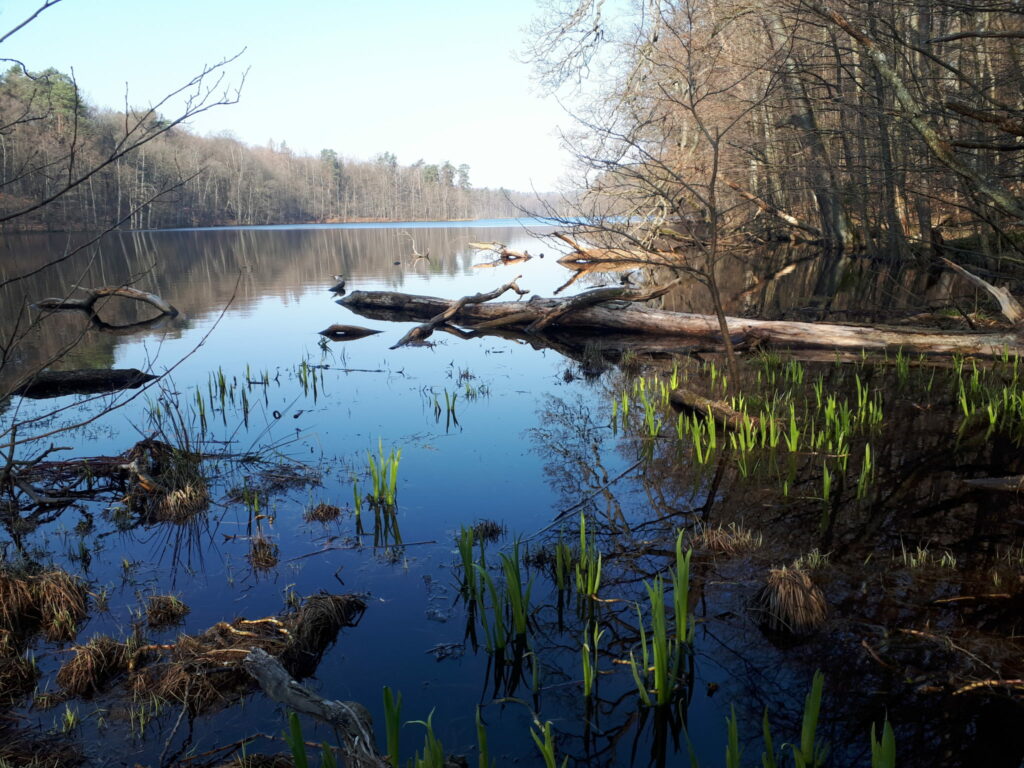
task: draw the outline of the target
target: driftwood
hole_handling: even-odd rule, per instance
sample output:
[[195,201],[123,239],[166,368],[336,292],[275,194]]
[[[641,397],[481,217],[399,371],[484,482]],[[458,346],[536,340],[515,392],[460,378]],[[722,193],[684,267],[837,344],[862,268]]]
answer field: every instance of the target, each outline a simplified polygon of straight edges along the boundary
[[623,264],[678,263],[680,257],[672,252],[662,251],[647,251],[617,248],[601,248],[584,246],[574,239],[563,233],[556,232],[552,235],[570,246],[574,250],[558,259],[558,263],[571,268],[575,265],[584,265],[602,263]]
[[381,331],[353,325],[332,324],[332,325],[318,333],[335,341],[350,340],[364,337],[370,335],[380,333]]
[[34,399],[42,399],[74,394],[92,394],[136,388],[159,377],[133,369],[86,369],[63,371],[45,371],[34,374],[30,379],[13,390],[13,394]]
[[160,297],[155,294],[124,286],[116,287],[109,286],[94,289],[78,288],[86,293],[86,297],[81,299],[59,298],[46,298],[35,302],[34,306],[39,309],[43,309],[55,311],[62,310],[78,310],[92,313],[95,303],[101,298],[115,296],[143,302],[151,305],[162,313],[173,317],[179,314],[178,310]]
[[327,700],[294,681],[279,660],[260,648],[253,648],[242,662],[245,669],[256,681],[269,698],[288,707],[292,710],[312,717],[336,729],[343,737],[343,749],[346,766],[382,768],[389,765],[388,761],[377,752],[370,713],[360,703]]
[[[784,346],[850,351],[857,350],[936,354],[970,354],[995,357],[1008,353],[1024,355],[1024,338],[1015,330],[987,332],[944,332],[931,329],[762,320],[726,317],[728,331],[733,343],[765,341]],[[523,329],[562,306],[566,300],[535,298],[528,302],[473,303],[384,291],[375,292],[355,291],[339,303],[355,311],[380,317],[388,311],[403,320],[442,317],[436,324],[453,320],[465,325],[490,328]],[[587,306],[561,315],[552,326],[594,331],[688,337],[717,343],[722,339],[716,316],[664,311],[611,301],[599,306]]]
[[[481,304],[497,297],[509,290],[513,290],[521,296],[528,292],[520,289],[515,281],[522,277],[518,277],[493,291],[464,297],[454,302],[444,302],[444,306],[439,313],[431,317],[429,321],[412,329],[395,344],[390,349],[395,349],[415,340],[421,340],[429,337],[435,328],[446,323],[463,309],[468,306]],[[350,299],[358,294],[364,294],[368,292],[355,292],[349,297],[341,301],[342,305],[349,306]],[[400,296],[403,294],[394,294]]]

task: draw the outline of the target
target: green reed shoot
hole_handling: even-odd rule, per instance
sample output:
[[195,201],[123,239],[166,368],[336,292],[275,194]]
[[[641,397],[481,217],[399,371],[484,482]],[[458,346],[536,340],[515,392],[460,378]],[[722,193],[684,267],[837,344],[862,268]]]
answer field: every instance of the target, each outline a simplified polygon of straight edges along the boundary
[[657,705],[665,705],[671,700],[672,686],[670,682],[672,675],[669,638],[665,609],[664,581],[659,576],[651,583],[644,582],[650,602],[651,614],[651,653],[654,670],[654,685]]
[[[540,752],[546,768],[559,768],[557,761],[554,741],[551,729],[551,721],[546,721],[539,733],[531,727],[531,735]],[[568,756],[566,756],[561,764],[561,768],[565,768],[568,763]]]
[[638,666],[634,653],[630,650],[630,668],[642,703],[646,706],[651,706],[651,700],[646,682],[647,672],[650,663],[645,627],[642,614],[639,605],[636,606],[638,620],[639,636],[639,643],[641,651],[641,662]]
[[573,555],[568,545],[560,539],[555,546],[555,577],[556,585],[558,590],[565,590],[568,586],[568,582],[569,574],[573,564]]
[[828,746],[818,742],[816,738],[816,732],[820,711],[824,679],[824,675],[818,670],[813,677],[812,686],[806,697],[802,723],[800,745],[791,745],[795,768],[817,768],[824,766],[828,751]]
[[491,600],[491,615],[494,623],[488,623],[488,615],[484,599],[484,590],[478,590],[478,613],[485,636],[485,647],[490,652],[502,651],[507,645],[509,639],[505,619],[505,605],[500,592],[486,567],[478,563],[474,565]]
[[591,633],[584,632],[584,639],[581,651],[583,673],[584,695],[587,699],[592,695],[598,670],[599,652],[599,642],[604,633],[594,621]]
[[476,708],[475,719],[476,731],[478,750],[478,768],[493,768],[495,762],[490,758],[486,728],[482,720],[481,709],[478,704]]
[[727,719],[727,740],[725,754],[725,764],[726,768],[741,768],[741,750],[739,742],[738,727],[738,718],[735,711],[735,705],[730,705],[730,715]]
[[354,512],[357,522],[359,522],[361,518],[362,504],[362,498],[359,491],[358,480],[353,479],[353,506]]
[[399,752],[401,719],[402,695],[400,691],[395,696],[387,685],[383,687],[383,700],[385,715],[385,725],[387,752],[388,761],[393,768],[399,768],[400,762]]
[[601,581],[602,557],[596,546],[595,541],[588,538],[586,530],[586,518],[582,512],[580,516],[579,541],[579,558],[576,565],[576,577],[577,595],[579,600],[596,597]]
[[689,614],[689,595],[692,549],[687,549],[684,555],[682,548],[684,531],[680,530],[677,535],[675,551],[675,569],[672,574],[674,619],[676,630],[677,642],[681,644],[692,642],[694,629],[692,618]]
[[895,768],[896,762],[895,737],[893,730],[887,718],[883,726],[882,738],[876,741],[876,734],[875,725],[872,724],[870,735],[871,742],[872,768]]
[[870,443],[866,443],[857,489],[857,499],[863,499],[865,496],[872,477],[872,456]]
[[532,578],[524,589],[520,565],[519,544],[518,540],[514,542],[511,556],[501,553],[500,558],[505,578],[505,600],[509,607],[513,626],[516,636],[521,638],[526,636],[530,611],[530,599],[533,583]]
[[460,530],[457,546],[459,552],[463,573],[463,582],[461,588],[462,593],[467,601],[475,601],[477,592],[477,582],[474,555],[475,536],[472,526],[463,526]]
[[402,452],[401,449],[392,449],[385,455],[383,448],[382,440],[379,439],[378,448],[378,457],[374,457],[372,453],[367,450],[367,455],[372,484],[371,500],[376,504],[383,504],[390,507],[394,507],[396,503],[398,469]]
[[443,745],[436,735],[432,726],[432,710],[426,721],[418,720],[409,722],[413,724],[422,725],[425,729],[423,753],[416,753],[411,764],[414,768],[445,768],[446,764]]

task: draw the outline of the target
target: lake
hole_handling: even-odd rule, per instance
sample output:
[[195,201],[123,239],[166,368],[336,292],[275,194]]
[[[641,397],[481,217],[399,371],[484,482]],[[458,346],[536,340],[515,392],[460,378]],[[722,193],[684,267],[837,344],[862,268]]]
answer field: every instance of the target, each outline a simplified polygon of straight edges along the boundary
[[[80,645],[98,634],[144,646],[158,669],[182,634],[198,635],[217,625],[281,617],[318,592],[362,595],[366,612],[315,659],[305,683],[324,696],[368,706],[384,750],[383,686],[402,692],[402,721],[430,720],[446,751],[476,759],[478,705],[496,764],[540,764],[530,728],[551,721],[558,753],[581,765],[678,765],[691,748],[704,765],[722,764],[730,712],[737,712],[748,756],[761,753],[761,717],[768,708],[777,746],[798,740],[805,699],[816,669],[827,676],[819,735],[831,744],[834,765],[870,763],[869,730],[889,714],[904,765],[968,765],[983,752],[997,765],[1016,765],[1024,751],[1004,727],[1021,713],[1012,696],[975,697],[936,690],[935,669],[966,664],[956,650],[986,631],[1000,642],[999,670],[1011,670],[1020,595],[1021,508],[1013,495],[964,491],[957,479],[964,466],[995,477],[1021,471],[1015,421],[976,440],[957,423],[956,381],[970,381],[971,367],[933,367],[916,360],[887,367],[751,353],[743,357],[743,379],[753,392],[786,387],[807,419],[830,393],[853,401],[863,386],[887,413],[874,425],[856,407],[836,446],[790,451],[710,445],[711,458],[694,459],[687,425],[661,396],[679,377],[713,387],[725,364],[715,348],[682,359],[611,352],[600,338],[541,340],[500,333],[464,338],[438,330],[426,343],[390,349],[415,323],[363,318],[338,305],[329,289],[344,275],[347,290],[386,290],[456,299],[515,279],[532,294],[550,296],[571,277],[540,220],[118,232],[6,290],[0,318],[6,336],[23,321],[25,303],[84,287],[129,283],[169,300],[180,316],[131,328],[154,313],[147,307],[117,300],[100,312],[113,329],[98,329],[82,313],[57,312],[32,329],[0,369],[3,392],[26,371],[57,360],[60,367],[136,368],[167,375],[141,391],[39,400],[12,398],[0,407],[0,433],[19,421],[18,437],[50,435],[18,446],[17,457],[28,461],[55,443],[48,461],[120,456],[148,437],[200,454],[205,499],[196,514],[157,514],[130,479],[102,482],[58,509],[9,513],[1,539],[7,564],[30,570],[54,564],[81,578],[89,593],[87,613],[70,633]],[[58,670],[69,658],[70,640],[30,634],[21,640],[39,667],[38,691],[56,694],[56,706],[14,697],[21,733],[52,733],[96,765],[217,764],[219,748],[261,733],[279,737],[287,722],[282,708],[259,693],[225,695],[196,712],[119,674],[82,696],[59,696]],[[923,272],[894,275],[888,266],[807,257],[783,277],[758,283],[794,258],[780,249],[722,273],[731,311],[769,317],[854,317],[881,288],[889,311],[923,312],[948,295],[949,280]],[[647,650],[636,626],[660,574],[669,594],[677,529],[691,537],[693,639],[684,645],[670,705],[646,707],[637,691],[636,663]],[[763,633],[750,607],[768,570],[814,552],[833,563],[814,571],[830,600],[829,627],[810,640]],[[508,646],[494,642],[494,596],[470,597],[457,543],[471,526],[491,537],[477,573],[507,584],[514,556],[529,595],[529,629]],[[6,236],[0,244],[0,282],[72,250],[81,235]],[[604,562],[596,599],[583,600],[558,581],[557,544],[578,564],[581,512]],[[175,595],[190,609],[179,624],[147,627],[146,605],[156,595]],[[500,242],[535,258],[506,266],[468,244]],[[668,309],[704,310],[702,288],[688,285],[660,302]],[[592,649],[599,626],[596,694],[583,696],[582,644]],[[318,333],[336,322],[381,331],[351,341],[328,341]],[[394,500],[373,500],[374,476],[393,457]],[[620,282],[621,273],[587,273],[560,295]],[[409,723],[401,729],[402,762],[423,746],[424,727]],[[1000,594],[955,615],[943,600]],[[258,737],[249,752],[287,750],[283,742]],[[751,394],[755,414],[776,407],[768,394]],[[749,530],[726,547],[707,532]],[[335,738],[303,718],[307,741]],[[310,519],[316,508],[338,507],[335,519]]]

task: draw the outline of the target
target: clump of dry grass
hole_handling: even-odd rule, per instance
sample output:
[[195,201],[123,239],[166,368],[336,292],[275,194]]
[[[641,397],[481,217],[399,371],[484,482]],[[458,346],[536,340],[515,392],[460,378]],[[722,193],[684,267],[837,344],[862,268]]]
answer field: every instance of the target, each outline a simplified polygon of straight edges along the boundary
[[0,651],[14,652],[16,648],[15,636],[19,633],[25,633],[40,626],[50,641],[57,642],[72,640],[77,632],[77,625],[86,615],[87,595],[84,585],[77,579],[61,569],[51,569],[35,575],[8,569],[0,569]]
[[254,570],[269,570],[274,568],[278,564],[279,558],[279,550],[276,544],[266,537],[262,535],[257,535],[251,539],[249,551],[246,556]]
[[84,645],[77,645],[72,648],[74,656],[59,668],[56,678],[57,683],[71,696],[90,696],[102,690],[110,680],[128,669],[130,655],[128,643],[119,643],[105,635],[96,635]]
[[55,569],[40,574],[35,580],[34,588],[41,618],[41,625],[48,639],[54,642],[72,641],[77,633],[77,625],[86,617],[87,591],[80,581],[63,570]]
[[801,637],[812,633],[825,624],[828,611],[825,595],[812,581],[807,572],[802,569],[785,567],[770,570],[766,584],[760,588],[754,599],[752,608],[761,626],[770,631],[794,637]]
[[85,759],[77,745],[65,738],[43,734],[36,728],[19,727],[13,719],[7,722],[0,721],[0,766],[8,766],[20,768],[69,768],[82,765]]
[[339,507],[321,502],[310,509],[307,509],[304,513],[304,520],[307,522],[317,522],[326,523],[337,519],[341,515],[341,510]]
[[32,660],[23,656],[9,656],[0,659],[0,704],[12,704],[19,698],[32,692],[39,676],[39,670]]
[[473,524],[472,528],[475,541],[492,542],[497,540],[507,531],[504,525],[492,520],[482,520]]
[[173,595],[153,595],[148,598],[146,612],[147,623],[150,628],[156,629],[175,625],[181,623],[186,615],[190,612],[190,608],[179,598]]
[[692,544],[694,548],[730,555],[742,553],[760,548],[762,544],[762,534],[754,532],[733,522],[726,527],[720,526],[700,526],[692,537]]
[[202,478],[197,478],[167,492],[158,501],[154,516],[157,521],[178,524],[186,523],[202,512],[208,507],[210,499],[209,491],[206,483]]

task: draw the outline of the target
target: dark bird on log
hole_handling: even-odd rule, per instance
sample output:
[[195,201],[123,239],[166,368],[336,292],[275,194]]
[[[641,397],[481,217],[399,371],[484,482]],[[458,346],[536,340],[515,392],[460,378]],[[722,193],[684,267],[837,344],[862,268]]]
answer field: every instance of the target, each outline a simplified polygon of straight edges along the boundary
[[346,281],[344,275],[335,275],[334,278],[337,282],[330,290],[331,292],[338,293],[342,293],[345,291]]

